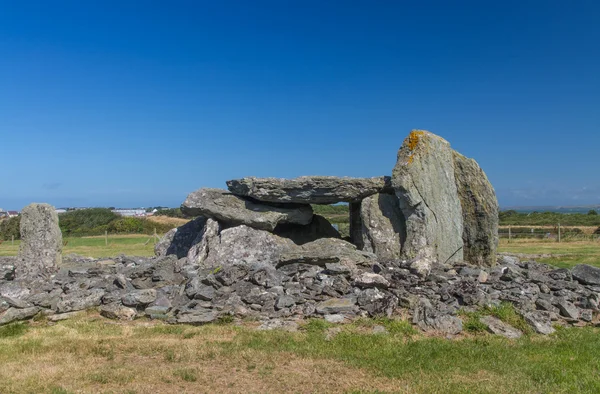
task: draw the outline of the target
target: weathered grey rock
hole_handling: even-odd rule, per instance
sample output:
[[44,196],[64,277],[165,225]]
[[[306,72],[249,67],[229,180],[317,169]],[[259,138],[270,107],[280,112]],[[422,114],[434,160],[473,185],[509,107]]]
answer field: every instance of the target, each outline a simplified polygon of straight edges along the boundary
[[343,323],[346,321],[346,317],[344,315],[340,314],[327,314],[329,315],[324,315],[324,319],[328,322],[330,323],[337,324]]
[[117,303],[112,304],[102,305],[99,309],[99,313],[103,316],[110,319],[129,321],[134,320],[137,314],[135,309],[127,307]]
[[2,314],[0,316],[0,326],[6,324],[16,321],[28,319],[34,316],[39,312],[39,308],[35,307],[32,307],[23,309],[15,308],[10,308]]
[[329,314],[350,313],[354,311],[355,307],[355,301],[349,298],[332,298],[317,304],[316,308],[316,312],[324,315]]
[[600,268],[599,268],[584,264],[581,264],[574,267],[571,271],[572,277],[579,282],[584,284],[596,286],[600,286]]
[[57,312],[61,313],[84,310],[92,307],[99,306],[104,295],[105,291],[101,289],[94,289],[90,290],[85,290],[66,294],[57,304]]
[[20,299],[8,297],[4,297],[4,300],[7,301],[8,305],[12,307],[24,309],[25,308],[32,307],[33,305],[26,301]]
[[433,265],[432,257],[424,255],[425,256],[420,256],[416,258],[411,262],[409,267],[411,272],[417,275],[422,278],[426,278],[430,273],[432,269],[432,263]]
[[503,336],[510,339],[517,339],[522,336],[522,332],[508,324],[492,316],[484,316],[480,318],[480,322],[484,324],[490,332],[494,334]]
[[258,229],[273,231],[279,223],[292,223],[306,225],[310,223],[313,215],[312,208],[308,205],[297,205],[273,206],[248,200],[220,189],[202,188],[194,192],[190,193],[181,208],[183,212],[191,216],[202,216],[209,217],[229,225],[246,225]]
[[66,320],[77,317],[77,316],[81,315],[81,312],[65,312],[67,313],[62,313],[51,315],[47,317],[48,321],[53,322],[63,321]]
[[475,160],[466,157],[454,151],[453,153],[456,185],[462,209],[463,225],[464,260],[470,263],[485,266],[492,266],[496,264],[496,253],[498,242],[498,228],[499,220],[498,213],[499,207],[495,192],[486,175]]
[[144,314],[152,319],[167,319],[168,315],[167,314],[171,308],[168,306],[163,306],[155,305],[153,306],[148,307],[144,310]]
[[199,287],[197,291],[194,295],[194,299],[196,299],[206,301],[211,301],[215,296],[215,289],[211,286],[203,285]]
[[206,224],[206,218],[202,217],[199,217],[177,228],[173,229],[166,233],[162,239],[155,245],[155,252],[156,256],[160,256],[175,255],[179,258],[186,257],[195,240]]
[[15,275],[15,266],[13,265],[3,264],[1,265],[0,266],[0,280],[4,280],[9,281],[14,279]]
[[385,326],[379,325],[375,325],[372,329],[372,334],[375,335],[388,335],[389,333]]
[[192,243],[192,244],[187,255],[188,263],[201,265],[208,256],[209,251],[211,250],[217,241],[217,238],[221,230],[220,224],[215,220],[209,218],[202,229]]
[[176,321],[179,323],[198,325],[209,323],[217,320],[218,316],[218,312],[208,309],[200,308],[198,309],[188,310],[180,312],[177,316]]
[[426,131],[413,130],[399,149],[397,162],[392,175],[392,184],[399,201],[400,208],[406,220],[407,237],[402,249],[402,255],[407,259],[418,257],[432,257],[440,263],[451,263],[463,260],[463,222],[462,209],[455,180],[455,171],[452,150],[449,143],[440,137]]
[[463,328],[461,319],[455,316],[436,310],[428,299],[422,298],[415,307],[413,311],[413,323],[419,326],[423,331],[434,331],[446,334],[455,335],[461,332]]
[[577,307],[573,304],[572,303],[565,300],[562,300],[557,303],[557,307],[559,308],[560,312],[561,315],[570,319],[579,319],[579,311]]
[[283,238],[266,231],[256,229],[243,225],[222,230],[210,249],[208,254],[201,265],[205,267],[215,268],[233,265],[242,265],[251,266],[255,264],[264,264],[274,266],[279,262],[279,258],[282,252],[295,246],[291,240]]
[[361,288],[372,288],[374,287],[386,289],[390,286],[390,282],[382,276],[378,274],[365,272],[359,276],[354,280],[354,285]]
[[520,312],[526,322],[533,328],[535,332],[540,334],[547,335],[551,334],[555,332],[555,330],[552,326],[551,320],[549,312],[535,311],[527,311],[523,312]]
[[0,297],[7,297],[19,299],[24,299],[28,297],[31,292],[28,287],[28,283],[21,281],[10,281],[8,282],[0,283]]
[[143,306],[147,305],[155,301],[157,297],[157,293],[155,289],[145,289],[141,290],[135,290],[123,296],[121,302],[122,300],[123,305],[128,306],[134,307]]
[[261,286],[269,288],[281,285],[283,280],[284,274],[277,270],[273,266],[267,265],[262,266],[257,266],[251,267],[250,274],[250,281],[255,284]]
[[259,201],[283,203],[328,204],[332,204],[340,202],[358,202],[366,197],[378,193],[392,193],[389,177],[359,178],[324,176],[304,176],[293,179],[265,178],[251,177],[227,181],[228,189],[234,194],[249,197]]
[[278,311],[279,310],[290,307],[295,305],[295,303],[296,303],[294,298],[288,295],[283,295],[279,297],[278,298],[275,307]]
[[401,258],[401,249],[406,239],[406,221],[399,205],[398,199],[395,195],[387,194],[375,194],[364,199],[361,204],[360,212],[360,216],[362,227],[362,249],[373,253],[382,261],[396,260]]
[[294,321],[276,319],[272,319],[264,322],[258,327],[258,330],[270,331],[271,330],[282,330],[292,332],[298,331],[298,324]]
[[593,319],[593,311],[589,309],[582,309],[584,310],[580,310],[580,319],[586,322],[591,322]]
[[291,239],[279,236],[269,232],[242,225],[222,230],[219,236],[215,237],[209,248],[208,254],[201,263],[202,267],[221,268],[235,265],[248,267],[269,265],[279,267],[290,264],[300,263],[323,266],[327,263],[350,262],[354,264],[368,264],[375,261],[375,256],[370,253],[357,250],[355,246],[348,242],[334,238],[324,238],[300,245],[295,244]]
[[37,277],[46,278],[56,273],[62,260],[62,234],[58,224],[59,220],[55,208],[47,204],[31,204],[22,209],[20,226],[21,242],[18,257],[15,264],[16,268],[16,277],[19,278]]
[[370,265],[376,261],[376,256],[368,252],[357,250],[356,246],[344,240],[332,238],[324,238],[298,246],[293,245],[282,252],[279,257],[278,267],[290,264],[299,263],[314,265],[324,267],[328,264],[344,262],[353,265]]
[[330,275],[342,275],[347,274],[351,272],[350,268],[345,265],[338,263],[326,263],[325,267],[327,271]]
[[[214,275],[215,280],[218,282],[218,286],[230,286],[243,279],[248,275],[249,267],[243,264],[235,264],[233,265],[226,265],[218,268],[218,271]],[[213,286],[215,284],[211,281],[204,281],[209,283]]]

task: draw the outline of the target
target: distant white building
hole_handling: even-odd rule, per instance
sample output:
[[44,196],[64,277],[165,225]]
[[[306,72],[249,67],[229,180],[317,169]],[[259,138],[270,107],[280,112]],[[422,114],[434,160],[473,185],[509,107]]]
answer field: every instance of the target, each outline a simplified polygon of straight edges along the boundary
[[66,212],[68,211],[65,209],[60,208],[55,210],[57,214],[67,213]]
[[125,217],[143,217],[147,216],[146,210],[144,209],[114,209],[116,210],[112,210],[112,212]]

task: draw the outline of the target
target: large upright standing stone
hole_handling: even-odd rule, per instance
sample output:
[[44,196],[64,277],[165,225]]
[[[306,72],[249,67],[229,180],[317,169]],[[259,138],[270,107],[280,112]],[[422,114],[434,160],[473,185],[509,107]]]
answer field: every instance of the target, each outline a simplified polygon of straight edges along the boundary
[[463,214],[464,230],[463,228],[464,258],[466,262],[479,265],[491,266],[496,264],[496,253],[498,241],[499,208],[495,192],[487,177],[475,160],[467,158],[457,152],[453,152],[454,156],[455,178]]
[[18,279],[26,277],[31,278],[39,277],[45,278],[55,273],[62,260],[62,235],[59,226],[59,220],[55,208],[47,204],[30,204],[22,210],[20,227],[21,241],[19,252],[16,265],[16,276]]
[[400,207],[406,219],[407,238],[403,246],[402,254],[405,259],[419,258],[434,259],[441,263],[451,263],[463,260],[463,216],[455,179],[453,152],[448,142],[442,138],[427,131],[413,130],[405,140],[398,153],[397,162],[392,175],[392,185],[399,200]]

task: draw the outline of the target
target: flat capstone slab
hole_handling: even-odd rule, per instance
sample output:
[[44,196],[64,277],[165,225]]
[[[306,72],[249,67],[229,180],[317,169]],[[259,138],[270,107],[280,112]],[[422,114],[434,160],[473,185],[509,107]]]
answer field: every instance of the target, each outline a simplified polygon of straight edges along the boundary
[[249,177],[227,181],[227,185],[230,192],[236,195],[252,198],[259,201],[275,203],[331,204],[342,202],[359,202],[366,197],[379,193],[386,193],[393,194],[390,177],[384,176],[369,178],[360,178],[325,176],[305,176],[292,179]]

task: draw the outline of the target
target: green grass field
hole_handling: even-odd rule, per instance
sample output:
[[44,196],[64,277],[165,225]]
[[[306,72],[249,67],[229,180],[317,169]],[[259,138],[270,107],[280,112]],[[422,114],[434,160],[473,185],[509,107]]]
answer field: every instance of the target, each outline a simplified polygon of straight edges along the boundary
[[[498,393],[600,393],[600,360],[597,356],[600,345],[600,330],[592,328],[560,329],[550,337],[529,335],[517,340],[508,340],[487,334],[467,335],[451,340],[420,335],[406,321],[362,320],[336,328],[339,332],[333,337],[331,325],[321,320],[308,321],[297,333],[278,331],[255,331],[257,323],[247,322],[241,326],[216,324],[199,327],[181,325],[171,326],[144,320],[126,323],[114,323],[91,313],[83,313],[81,317],[49,326],[43,319],[29,325],[21,323],[0,328],[0,380],[4,392],[19,393],[125,392],[130,393],[165,392],[293,392]],[[389,334],[372,334],[374,324],[385,325]]]
[[557,255],[552,257],[535,259],[536,261],[553,265],[562,268],[570,268],[578,264],[587,264],[600,267],[600,241],[587,241],[563,242],[559,243],[555,241],[541,240],[513,240],[509,243],[504,239],[500,241],[499,252],[522,253],[535,255],[546,254]]
[[[152,236],[146,235],[109,235],[107,246],[104,236],[92,237],[72,237],[64,238],[63,254],[75,253],[81,255],[89,257],[112,257],[121,254],[140,256],[150,256],[154,255],[154,250],[155,240]],[[12,256],[17,255],[20,241],[15,241],[13,245],[10,241],[4,241],[0,246],[0,256]]]

